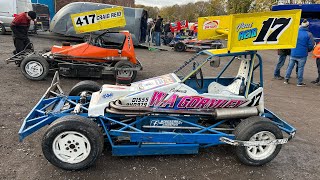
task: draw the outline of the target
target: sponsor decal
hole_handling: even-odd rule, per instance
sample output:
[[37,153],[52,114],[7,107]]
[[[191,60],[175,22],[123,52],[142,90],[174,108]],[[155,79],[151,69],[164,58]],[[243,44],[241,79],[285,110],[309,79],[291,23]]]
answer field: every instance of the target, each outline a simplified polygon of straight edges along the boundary
[[142,97],[138,97],[136,98],[132,98],[131,102],[130,103],[126,103],[126,105],[131,106],[147,106],[147,104],[149,99],[148,97],[144,97],[140,98]]
[[253,38],[257,36],[257,33],[258,29],[256,28],[251,28],[253,27],[253,23],[243,23],[243,22],[239,24],[236,29],[238,33],[238,41],[244,40],[246,39]]
[[210,21],[209,19],[209,21],[205,21],[203,25],[203,29],[205,30],[210,29],[215,29],[219,27],[219,20],[214,20]]
[[174,127],[178,126],[183,123],[182,121],[178,120],[151,120],[150,122],[150,126],[174,126]]
[[105,93],[107,94],[103,94],[103,98],[108,98],[113,97],[113,93]]
[[152,96],[149,105],[151,107],[171,108],[184,109],[205,109],[226,108],[234,108],[238,107],[247,102],[246,100],[229,100],[221,99],[209,98],[198,96],[187,96],[179,97],[177,94],[173,94],[169,96],[166,92],[155,91]]
[[176,92],[183,93],[187,93],[187,90],[176,89],[174,88],[169,91],[170,92]]

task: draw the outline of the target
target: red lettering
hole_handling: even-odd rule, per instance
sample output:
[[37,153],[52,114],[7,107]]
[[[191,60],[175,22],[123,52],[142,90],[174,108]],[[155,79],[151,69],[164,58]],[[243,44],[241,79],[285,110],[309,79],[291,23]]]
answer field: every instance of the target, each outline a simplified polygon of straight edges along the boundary
[[184,96],[180,101],[177,106],[179,108],[185,108],[188,103],[189,103],[190,99],[190,97],[188,96]]
[[208,104],[209,100],[210,102],[210,98],[202,98],[200,102],[197,104],[196,108],[204,108],[205,105]]
[[151,99],[149,106],[158,106],[160,105],[167,94],[163,92],[161,92],[155,91]]
[[174,105],[178,97],[178,95],[174,94],[173,95],[169,97],[169,99],[164,101],[161,105],[161,107],[165,108],[168,104],[169,106],[167,107],[174,107]]
[[186,106],[186,108],[196,108],[197,104],[201,101],[202,98],[198,97],[193,97],[190,101]]

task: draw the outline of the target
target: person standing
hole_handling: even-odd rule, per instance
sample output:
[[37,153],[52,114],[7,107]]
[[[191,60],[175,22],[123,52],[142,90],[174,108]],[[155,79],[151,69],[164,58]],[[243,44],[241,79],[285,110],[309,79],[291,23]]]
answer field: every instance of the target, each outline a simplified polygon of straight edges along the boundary
[[146,41],[147,29],[148,28],[147,21],[148,17],[147,19],[147,13],[145,12],[141,19],[141,24],[140,29],[141,31],[140,42],[143,43]]
[[315,79],[317,80],[311,81],[311,83],[316,85],[319,86],[320,86],[320,43],[318,43],[314,49],[313,54],[316,58],[316,62],[318,74],[318,77]]
[[286,57],[289,56],[290,56],[290,49],[279,49],[278,51],[279,59],[274,71],[274,79],[281,80],[282,80],[285,78],[280,75],[280,71],[284,64],[286,60]]
[[36,12],[32,11],[28,11],[30,12],[24,12],[17,15],[12,22],[10,27],[12,31],[13,35],[13,40],[15,48],[14,54],[18,53],[24,50],[26,47],[30,42],[29,38],[28,37],[28,33],[30,25],[30,20],[35,21],[36,17]]
[[163,17],[162,19],[160,15],[159,17],[158,15],[157,20],[155,24],[155,28],[154,30],[155,36],[155,40],[156,46],[160,46],[160,40],[161,40],[160,38],[162,30],[162,23]]
[[291,52],[289,64],[286,71],[285,82],[283,83],[288,84],[289,84],[289,80],[293,69],[296,62],[297,64],[298,62],[298,80],[297,85],[298,87],[305,86],[307,84],[303,83],[303,79],[304,67],[307,59],[308,53],[308,52],[312,51],[313,48],[315,43],[312,34],[308,31],[309,23],[306,19],[304,19],[299,29],[297,42],[296,47],[297,48],[291,49]]

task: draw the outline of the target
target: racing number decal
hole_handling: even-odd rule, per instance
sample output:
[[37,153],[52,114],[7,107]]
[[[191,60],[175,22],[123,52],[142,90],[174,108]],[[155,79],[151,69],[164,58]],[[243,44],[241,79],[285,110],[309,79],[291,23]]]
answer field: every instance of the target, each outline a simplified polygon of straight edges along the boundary
[[82,16],[78,17],[76,21],[76,25],[81,26],[83,25],[94,24],[96,19],[95,17],[97,16],[94,14],[89,14],[91,15]]
[[[263,22],[263,25],[255,41],[252,42],[255,44],[273,44],[278,43],[279,38],[284,31],[288,28],[292,20],[292,18],[269,18],[269,19]],[[271,30],[271,34],[270,32]]]

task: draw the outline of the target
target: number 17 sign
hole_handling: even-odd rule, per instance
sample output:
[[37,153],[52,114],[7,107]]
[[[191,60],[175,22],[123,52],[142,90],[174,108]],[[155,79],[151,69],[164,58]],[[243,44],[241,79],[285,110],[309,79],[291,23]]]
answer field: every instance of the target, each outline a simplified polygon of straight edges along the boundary
[[90,32],[107,29],[118,27],[124,27],[126,24],[123,7],[112,7],[114,8],[109,8],[91,11],[84,12],[75,14],[71,14],[71,17],[74,28],[76,32],[77,33],[81,33]]
[[[301,10],[290,10],[288,11],[282,11],[266,12],[242,14],[237,14],[226,16],[215,16],[199,18],[198,33],[199,31],[199,39],[217,39],[220,37],[228,38],[228,45],[226,50],[232,52],[237,52],[249,50],[281,49],[285,49],[294,48],[296,45],[299,26],[301,13]],[[211,22],[216,22],[215,26],[208,26]]]

